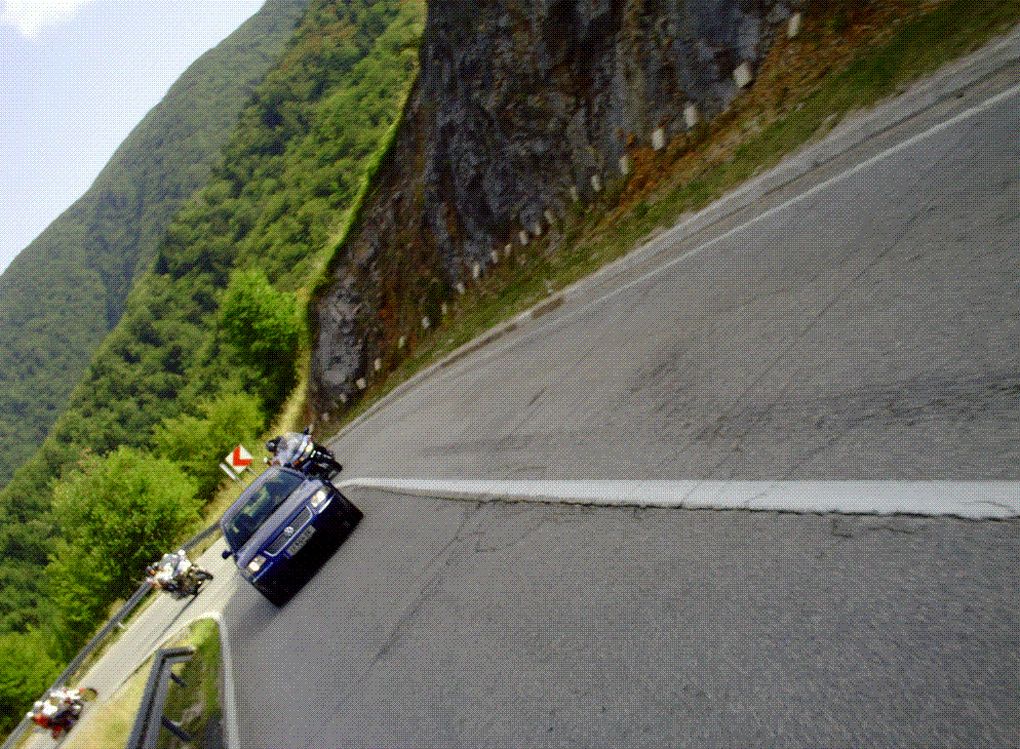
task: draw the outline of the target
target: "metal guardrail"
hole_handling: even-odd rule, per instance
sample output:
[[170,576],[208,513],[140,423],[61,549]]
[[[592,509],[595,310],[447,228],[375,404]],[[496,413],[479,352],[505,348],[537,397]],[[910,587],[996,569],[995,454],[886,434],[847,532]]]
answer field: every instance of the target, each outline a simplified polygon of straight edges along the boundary
[[185,683],[171,671],[174,664],[190,660],[195,652],[191,646],[158,650],[154,657],[154,661],[131,734],[125,749],[155,749],[160,733],[160,728],[165,728],[187,744],[193,739],[180,726],[163,715],[167,692],[171,681],[183,687]]
[[[134,610],[152,589],[147,583],[142,583],[125,603],[68,664],[64,670],[46,691],[49,691],[63,685],[81,666],[93,652],[99,648],[107,637],[127,619]],[[2,743],[0,749],[15,749],[33,725],[27,718],[23,718]],[[190,550],[219,530],[218,523],[214,523],[191,538],[179,548]]]

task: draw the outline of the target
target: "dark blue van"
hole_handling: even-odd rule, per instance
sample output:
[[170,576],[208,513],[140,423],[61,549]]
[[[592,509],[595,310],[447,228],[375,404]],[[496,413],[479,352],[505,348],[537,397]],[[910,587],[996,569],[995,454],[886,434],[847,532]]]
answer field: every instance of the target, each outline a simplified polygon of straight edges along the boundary
[[223,554],[224,558],[233,557],[242,575],[273,604],[281,606],[303,585],[347,537],[364,515],[329,481],[311,477],[290,468],[272,467],[260,476],[223,515],[219,524],[229,548]]

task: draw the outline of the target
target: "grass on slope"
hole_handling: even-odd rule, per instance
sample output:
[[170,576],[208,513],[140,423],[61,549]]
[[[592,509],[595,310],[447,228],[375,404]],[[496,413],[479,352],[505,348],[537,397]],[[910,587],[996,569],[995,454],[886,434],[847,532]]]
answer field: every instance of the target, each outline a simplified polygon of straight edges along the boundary
[[[183,688],[172,685],[168,691],[164,714],[184,727],[196,740],[188,745],[197,749],[223,746],[220,737],[222,731],[221,662],[219,631],[217,624],[211,620],[200,620],[163,647],[193,646],[196,650],[193,659],[175,667],[175,671],[187,684]],[[96,706],[94,715],[88,716],[87,721],[69,733],[62,745],[65,749],[107,749],[125,745],[134,724],[153,662],[149,657],[111,698]],[[169,733],[162,731],[159,747],[171,746]]]
[[653,233],[675,223],[682,215],[702,208],[811,141],[824,135],[846,114],[875,104],[910,82],[981,46],[993,36],[1009,30],[1020,18],[1020,2],[976,3],[966,0],[950,0],[936,4],[901,0],[887,3],[868,13],[847,3],[818,18],[808,14],[800,35],[793,40],[779,39],[760,70],[755,85],[716,120],[673,142],[662,154],[639,148],[631,154],[635,167],[627,181],[609,185],[602,200],[567,219],[559,246],[534,241],[526,248],[515,247],[511,260],[502,259],[467,295],[451,301],[449,314],[407,359],[384,379],[371,385],[357,404],[323,431],[332,433],[364,412],[399,385],[449,353],[635,248]]

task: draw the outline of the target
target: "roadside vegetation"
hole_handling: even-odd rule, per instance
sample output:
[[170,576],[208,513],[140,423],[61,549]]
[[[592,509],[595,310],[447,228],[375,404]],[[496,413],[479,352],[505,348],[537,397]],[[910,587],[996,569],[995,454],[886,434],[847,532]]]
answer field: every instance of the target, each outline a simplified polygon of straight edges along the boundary
[[424,19],[424,0],[312,0],[276,66],[256,88],[208,182],[172,219],[150,267],[134,285],[118,325],[102,344],[46,441],[0,494],[0,730],[9,730],[106,616],[112,603],[127,596],[141,581],[146,563],[198,530],[205,505],[217,494],[222,476],[218,464],[239,440],[251,446],[282,406],[302,374],[297,368],[306,348],[305,301],[346,224],[375,156],[401,111],[417,69],[417,50]]
[[0,276],[0,466],[0,488],[11,478],[16,468],[33,454],[62,410],[70,392],[83,373],[95,349],[120,318],[131,286],[145,272],[172,217],[188,198],[205,183],[251,93],[280,56],[307,0],[271,0],[218,46],[197,59],[126,138],[87,192],[28,245]]
[[[213,749],[222,746],[222,668],[218,625],[213,620],[200,620],[170,642],[163,644],[164,648],[191,646],[196,650],[191,660],[175,667],[174,672],[184,680],[185,686],[172,685],[168,691],[164,714],[181,725],[195,740],[189,745],[195,749]],[[87,706],[85,711],[94,710],[81,725],[70,731],[62,745],[65,749],[106,749],[125,746],[133,727],[154,660],[149,657],[111,698],[94,707]],[[167,747],[180,745],[168,732],[163,731],[157,746]]]

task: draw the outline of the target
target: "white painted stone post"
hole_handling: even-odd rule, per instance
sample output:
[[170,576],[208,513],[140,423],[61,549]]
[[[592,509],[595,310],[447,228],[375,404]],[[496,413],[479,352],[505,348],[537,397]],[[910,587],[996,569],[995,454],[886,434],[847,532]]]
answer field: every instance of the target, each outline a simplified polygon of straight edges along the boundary
[[651,140],[653,149],[656,151],[662,150],[666,144],[666,134],[664,128],[660,127],[653,131]]
[[744,62],[733,71],[733,77],[736,84],[739,88],[744,88],[748,86],[753,79],[753,76],[749,62]]
[[543,214],[546,221],[550,226],[554,226],[556,222],[554,213],[550,209],[546,209]]
[[508,258],[509,258],[512,252],[512,244],[508,242],[505,246],[504,251],[504,256]]
[[430,318],[426,316],[422,318],[421,324],[423,329],[428,330],[431,326],[431,322]]
[[684,109],[684,113],[685,123],[688,129],[694,128],[700,121],[700,112],[696,103],[692,102],[688,102]]
[[797,12],[789,17],[786,33],[788,39],[794,39],[800,32],[802,24],[802,12]]
[[499,253],[495,250],[490,251],[490,258],[493,265],[498,264],[499,260]]
[[591,184],[593,191],[597,193],[602,190],[602,182],[601,178],[599,174],[593,174],[591,177]]
[[338,397],[342,405],[346,406],[348,402],[348,398],[346,394],[342,394]]
[[355,384],[359,390],[364,391],[367,387],[367,383],[365,378],[358,378]]
[[576,203],[579,202],[580,198],[579,192],[577,186],[570,186],[569,192],[572,202]]
[[376,358],[374,362],[374,370],[377,372],[381,371],[382,367],[382,363],[380,358]]
[[445,316],[447,315],[449,311],[448,306],[446,302],[441,303],[441,313],[444,317]]
[[518,236],[519,241],[522,246],[526,246],[529,241],[529,237],[527,231],[521,230]]
[[455,287],[459,295],[464,295],[466,292],[466,288],[463,282],[458,282]]
[[473,279],[478,280],[481,275],[481,265],[477,262],[472,265],[472,275]]
[[407,342],[406,336],[401,336],[398,341],[398,349],[402,349],[406,346],[406,342]]
[[626,155],[621,156],[618,163],[619,171],[622,176],[626,176],[630,173],[631,169],[630,159],[628,155],[624,154]]

